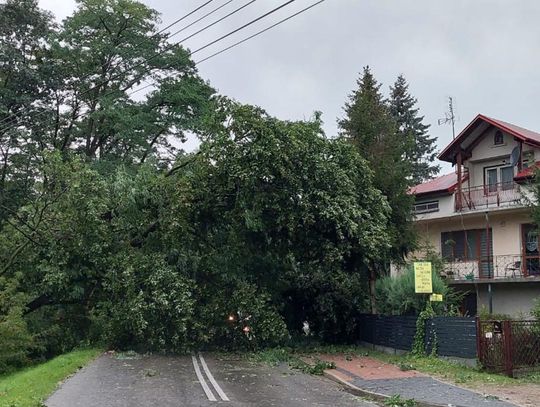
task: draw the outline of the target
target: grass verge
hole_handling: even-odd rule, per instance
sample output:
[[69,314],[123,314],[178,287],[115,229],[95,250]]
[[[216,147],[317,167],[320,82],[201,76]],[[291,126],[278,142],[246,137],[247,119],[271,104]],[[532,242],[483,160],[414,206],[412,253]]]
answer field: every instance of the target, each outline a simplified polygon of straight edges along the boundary
[[83,349],[73,351],[69,353],[59,356],[44,363],[17,371],[6,375],[0,376],[0,407],[36,407],[43,406],[44,401],[55,389],[59,382],[75,372],[101,353],[101,350],[95,349]]

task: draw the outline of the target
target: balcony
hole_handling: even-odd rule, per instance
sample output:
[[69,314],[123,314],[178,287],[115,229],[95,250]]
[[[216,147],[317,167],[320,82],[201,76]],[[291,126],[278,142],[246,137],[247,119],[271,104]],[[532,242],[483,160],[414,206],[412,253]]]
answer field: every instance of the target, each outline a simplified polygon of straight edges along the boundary
[[464,282],[468,281],[473,282],[477,280],[502,280],[532,278],[540,278],[540,255],[525,256],[519,255],[500,255],[483,257],[479,259],[463,260],[458,260],[446,262],[443,271],[443,276],[449,280],[460,280]]
[[509,206],[520,206],[524,204],[519,184],[513,182],[500,183],[461,189],[461,201],[459,198],[460,191],[456,191],[455,202],[455,212],[471,211],[496,207]]

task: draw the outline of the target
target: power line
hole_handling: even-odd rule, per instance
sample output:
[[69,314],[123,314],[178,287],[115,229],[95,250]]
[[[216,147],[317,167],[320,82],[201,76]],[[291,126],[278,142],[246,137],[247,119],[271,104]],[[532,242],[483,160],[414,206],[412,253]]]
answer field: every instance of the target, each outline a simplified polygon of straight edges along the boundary
[[[209,0],[204,3],[171,23],[159,31],[153,34],[149,39],[154,38],[169,28],[170,28],[192,15],[203,8],[215,0]],[[31,108],[27,107],[18,112],[8,116],[0,121],[0,125],[1,124],[13,118],[18,117],[26,111]],[[184,28],[188,28],[197,22],[228,4],[234,0],[230,0],[220,7],[216,8],[212,12],[208,13],[204,16],[186,27]],[[96,73],[89,73],[78,79],[78,82],[81,82],[86,79],[95,74]],[[145,40],[139,42],[134,45],[134,49],[138,48],[142,44],[147,40],[145,37]],[[112,51],[115,51],[121,45],[126,42],[122,41],[115,45]],[[168,35],[167,38],[171,36],[172,35]]]
[[[307,7],[269,26],[264,29],[257,32],[219,51],[194,63],[197,65],[221,54],[268,31],[293,18],[301,14],[322,3],[327,0],[320,0]],[[148,88],[157,84],[155,81],[140,88],[128,93],[128,95],[132,95]]]
[[200,60],[195,63],[197,65],[208,60],[229,50],[251,39],[256,37],[293,18],[324,2],[326,0],[321,0],[295,13],[288,17],[281,20],[274,24],[270,25],[270,26],[231,45],[211,55]]
[[[326,1],[327,0],[320,0],[307,7],[269,26],[264,29],[257,32],[227,47],[196,62],[195,61],[195,65],[199,65],[199,64],[219,55],[233,48],[258,36],[295,17]],[[140,92],[152,86],[157,85],[155,81],[140,88],[128,93],[128,95],[132,95],[136,93]]]
[[[291,3],[296,0],[289,0],[289,1],[281,5],[259,17],[232,31],[209,43],[197,49],[190,54],[192,55],[201,51],[214,44],[257,22],[269,15],[275,12]],[[236,44],[237,45],[264,32],[297,15],[311,8],[325,0],[322,0],[317,3],[310,6],[273,25],[250,37]],[[185,38],[178,43],[180,43],[190,38],[194,35],[214,25],[230,15],[228,15],[215,22],[210,24],[192,35]],[[131,95],[137,93],[151,86],[156,82],[145,85],[145,86],[130,93],[127,95]],[[252,0],[252,1],[244,5],[243,8],[254,2],[256,0]],[[235,46],[233,45],[220,52],[220,53],[225,51]],[[197,65],[198,62],[194,64]]]
[[215,8],[214,9],[188,25],[173,33],[168,35],[167,38],[171,38],[179,33],[184,31],[200,21],[214,13],[229,4],[235,0],[230,0],[228,1],[227,1],[223,4],[222,5]]
[[199,48],[191,53],[192,55],[224,39],[249,26],[270,15],[274,13],[295,1],[296,0],[290,0],[286,2],[268,12],[257,18],[230,32],[211,42]]
[[[235,14],[256,1],[257,0],[252,0],[237,9],[236,9],[226,15],[215,21],[207,25],[194,33],[193,33],[179,41],[170,45],[172,46],[180,44],[192,38],[202,32],[208,29],[229,17]],[[180,30],[171,35],[175,35],[178,33],[183,30]],[[148,59],[150,60],[155,57],[154,56],[150,58]]]
[[210,3],[215,0],[208,0],[200,6],[195,9],[187,14],[179,18],[168,25],[155,34],[154,36],[159,34],[172,27],[185,19],[201,9]]

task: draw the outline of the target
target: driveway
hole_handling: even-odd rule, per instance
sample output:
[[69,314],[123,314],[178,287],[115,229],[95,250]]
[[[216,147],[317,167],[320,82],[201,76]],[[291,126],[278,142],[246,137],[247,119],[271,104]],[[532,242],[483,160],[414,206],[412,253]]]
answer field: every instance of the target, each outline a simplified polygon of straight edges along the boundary
[[156,406],[163,407],[228,405],[233,406],[286,406],[297,407],[318,406],[373,407],[374,405],[342,391],[338,385],[323,378],[300,373],[285,366],[273,367],[252,364],[234,356],[218,357],[208,354],[176,357],[166,356],[141,356],[130,359],[124,359],[112,354],[104,354],[65,382],[46,402],[46,407],[143,407]]

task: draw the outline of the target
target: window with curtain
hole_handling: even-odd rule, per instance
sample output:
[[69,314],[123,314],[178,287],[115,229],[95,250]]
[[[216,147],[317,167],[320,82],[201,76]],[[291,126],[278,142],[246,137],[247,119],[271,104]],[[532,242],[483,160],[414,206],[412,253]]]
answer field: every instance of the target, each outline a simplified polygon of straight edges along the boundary
[[[473,229],[469,230],[446,232],[442,232],[441,237],[442,257],[447,261],[461,261],[480,260],[488,257],[488,247],[491,256],[492,254],[492,237],[491,228],[487,234],[486,229]],[[486,236],[489,234],[489,242]]]

